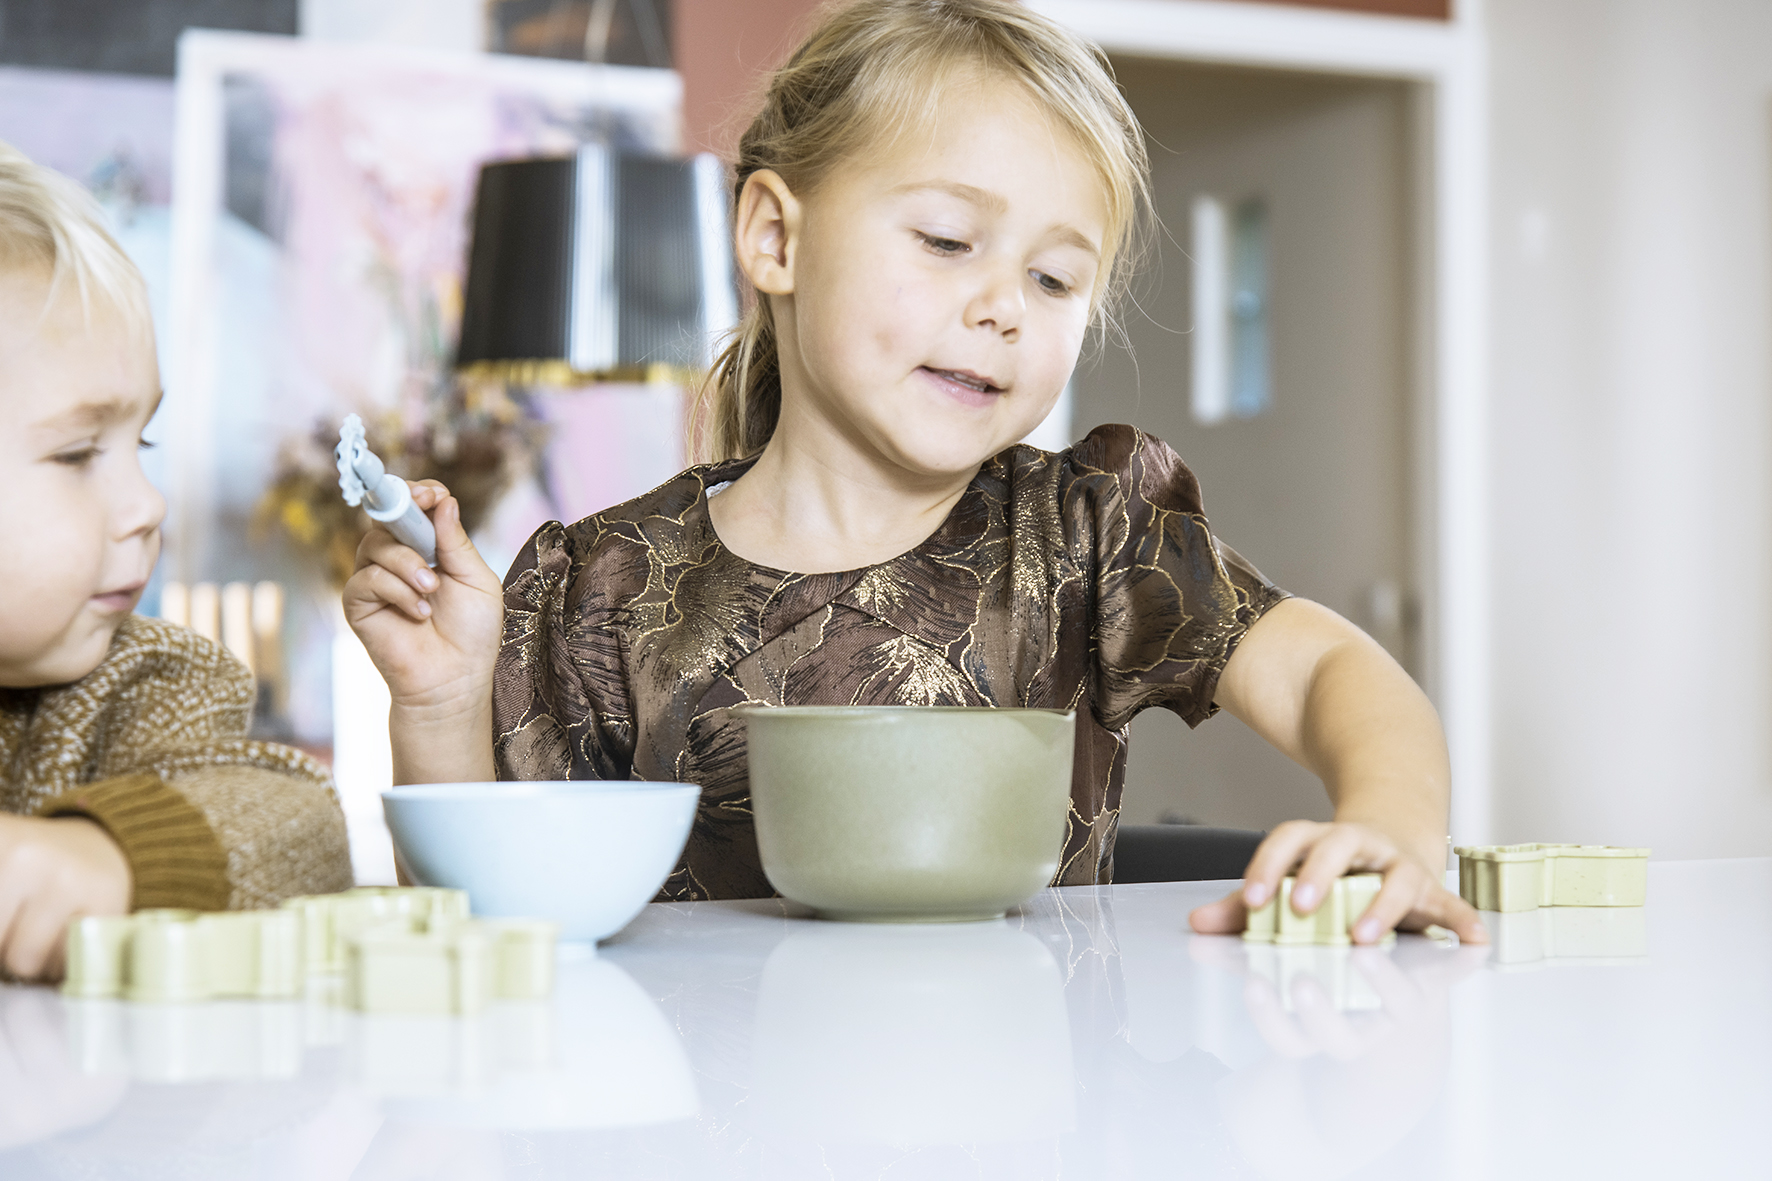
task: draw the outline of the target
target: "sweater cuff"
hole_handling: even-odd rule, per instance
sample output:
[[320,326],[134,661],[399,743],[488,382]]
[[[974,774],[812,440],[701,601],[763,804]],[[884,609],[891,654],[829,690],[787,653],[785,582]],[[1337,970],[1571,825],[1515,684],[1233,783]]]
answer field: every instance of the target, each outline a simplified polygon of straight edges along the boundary
[[203,813],[156,774],[133,774],[82,785],[45,802],[36,811],[42,817],[81,816],[99,823],[122,849],[133,873],[133,909],[169,907],[208,910],[226,910],[231,894],[227,854]]

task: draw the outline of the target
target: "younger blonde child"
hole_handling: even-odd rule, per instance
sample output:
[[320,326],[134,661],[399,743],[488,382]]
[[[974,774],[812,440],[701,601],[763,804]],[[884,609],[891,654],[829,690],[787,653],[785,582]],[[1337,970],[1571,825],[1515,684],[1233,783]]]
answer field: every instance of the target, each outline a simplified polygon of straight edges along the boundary
[[862,0],[833,8],[773,80],[737,158],[735,249],[757,299],[714,377],[708,420],[714,457],[644,496],[572,525],[544,525],[501,584],[468,544],[447,491],[433,483],[415,492],[439,525],[438,571],[378,530],[364,542],[344,606],[391,688],[397,780],[590,777],[686,780],[703,786],[701,811],[666,898],[768,895],[750,818],[741,704],[945,704],[1076,709],[1078,736],[1070,824],[1055,885],[1110,881],[1130,718],[1158,705],[1196,725],[1223,707],[1324,779],[1336,820],[1282,824],[1257,851],[1240,892],[1193,914],[1197,930],[1230,932],[1296,868],[1295,907],[1313,910],[1333,878],[1351,869],[1381,871],[1386,884],[1354,933],[1369,944],[1397,925],[1443,924],[1470,941],[1485,938],[1475,913],[1442,885],[1449,775],[1441,727],[1425,696],[1376,643],[1327,609],[1286,595],[1211,533],[1193,475],[1168,446],[1127,426],[1102,427],[1058,455],[1018,444],[1055,405],[1092,326],[1102,325],[1133,261],[1133,231],[1148,190],[1143,137],[1099,52],[1011,0]]
[[145,478],[137,455],[161,398],[145,289],[138,273],[103,228],[100,211],[78,187],[0,143],[0,967],[19,979],[60,975],[64,929],[73,916],[123,913],[134,907],[242,908],[273,905],[287,895],[347,888],[351,881],[343,819],[325,770],[297,751],[246,739],[253,691],[250,673],[223,649],[188,630],[131,614],[157,559],[165,502]]

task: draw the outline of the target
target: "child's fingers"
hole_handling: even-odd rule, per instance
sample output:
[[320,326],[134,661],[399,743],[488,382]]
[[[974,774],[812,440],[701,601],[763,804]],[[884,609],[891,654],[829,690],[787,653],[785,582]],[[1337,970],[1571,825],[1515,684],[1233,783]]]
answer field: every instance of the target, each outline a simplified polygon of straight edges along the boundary
[[429,512],[450,495],[448,487],[433,478],[419,481],[409,481],[408,486],[414,501],[422,509]]
[[406,582],[418,593],[427,594],[437,589],[439,582],[436,573],[429,568],[420,553],[398,541],[384,526],[377,524],[366,534],[358,549],[356,566],[359,571],[374,566],[387,569]]
[[20,907],[7,940],[4,958],[6,969],[18,978],[33,980],[61,975],[62,943],[68,917],[65,907],[46,903],[40,898]]
[[[0,872],[0,964],[11,974],[10,962],[13,956],[15,931],[24,899],[25,884],[20,881],[18,873],[10,868]],[[0,839],[0,858],[15,851],[4,847],[5,842]]]
[[1329,825],[1307,821],[1289,821],[1276,827],[1259,846],[1246,871],[1242,897],[1247,907],[1256,908],[1263,904],[1277,891],[1280,879],[1290,872],[1311,845]]
[[1414,909],[1417,899],[1423,895],[1428,884],[1423,873],[1410,862],[1399,860],[1385,875],[1380,890],[1353,928],[1352,934],[1356,944],[1374,944],[1394,928]]
[[1247,920],[1247,909],[1243,901],[1242,892],[1234,892],[1215,902],[1202,905],[1191,912],[1189,918],[1190,925],[1197,934],[1239,934],[1245,929]]
[[1477,911],[1460,897],[1436,883],[1427,890],[1408,917],[1412,925],[1437,925],[1453,931],[1463,943],[1484,944],[1489,943],[1489,935]]
[[1314,912],[1328,894],[1334,882],[1356,864],[1385,865],[1394,859],[1395,851],[1369,846],[1369,832],[1361,827],[1352,825],[1331,825],[1315,839],[1303,863],[1296,872],[1290,900],[1293,911],[1300,916]]
[[432,612],[431,604],[406,582],[384,566],[372,565],[356,572],[346,584],[344,599],[348,617],[364,618],[383,606],[391,606],[416,623],[428,620]]
[[438,568],[450,576],[478,585],[490,580],[497,585],[499,581],[479,554],[461,523],[459,502],[454,497],[447,497],[440,501],[431,516],[436,535]]

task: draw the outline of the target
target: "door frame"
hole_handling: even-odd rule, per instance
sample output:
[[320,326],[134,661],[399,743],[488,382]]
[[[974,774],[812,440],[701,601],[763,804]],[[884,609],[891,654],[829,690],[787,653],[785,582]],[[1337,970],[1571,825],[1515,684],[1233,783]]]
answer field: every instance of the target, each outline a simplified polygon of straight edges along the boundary
[[1412,323],[1410,327],[1414,565],[1421,610],[1421,670],[1424,687],[1439,709],[1449,741],[1453,784],[1450,829],[1458,843],[1485,843],[1491,838],[1491,701],[1487,430],[1487,54],[1480,0],[1457,0],[1452,21],[1370,15],[1233,0],[1023,0],[1111,53],[1148,58],[1392,79],[1411,84]]

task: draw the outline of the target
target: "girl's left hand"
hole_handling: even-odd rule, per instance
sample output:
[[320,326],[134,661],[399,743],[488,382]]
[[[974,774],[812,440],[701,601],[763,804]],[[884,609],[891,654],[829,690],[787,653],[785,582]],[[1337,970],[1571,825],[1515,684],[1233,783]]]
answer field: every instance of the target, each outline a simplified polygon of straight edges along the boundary
[[1432,924],[1452,930],[1464,943],[1488,943],[1488,935],[1475,909],[1443,885],[1443,874],[1430,871],[1379,829],[1363,823],[1292,821],[1278,826],[1261,844],[1248,867],[1242,889],[1190,913],[1190,924],[1197,933],[1230,935],[1244,930],[1248,911],[1263,904],[1277,891],[1281,878],[1297,869],[1291,898],[1294,910],[1301,915],[1314,912],[1336,878],[1351,872],[1380,872],[1385,878],[1379,893],[1352,929],[1356,944],[1374,944],[1393,929],[1418,930]]

